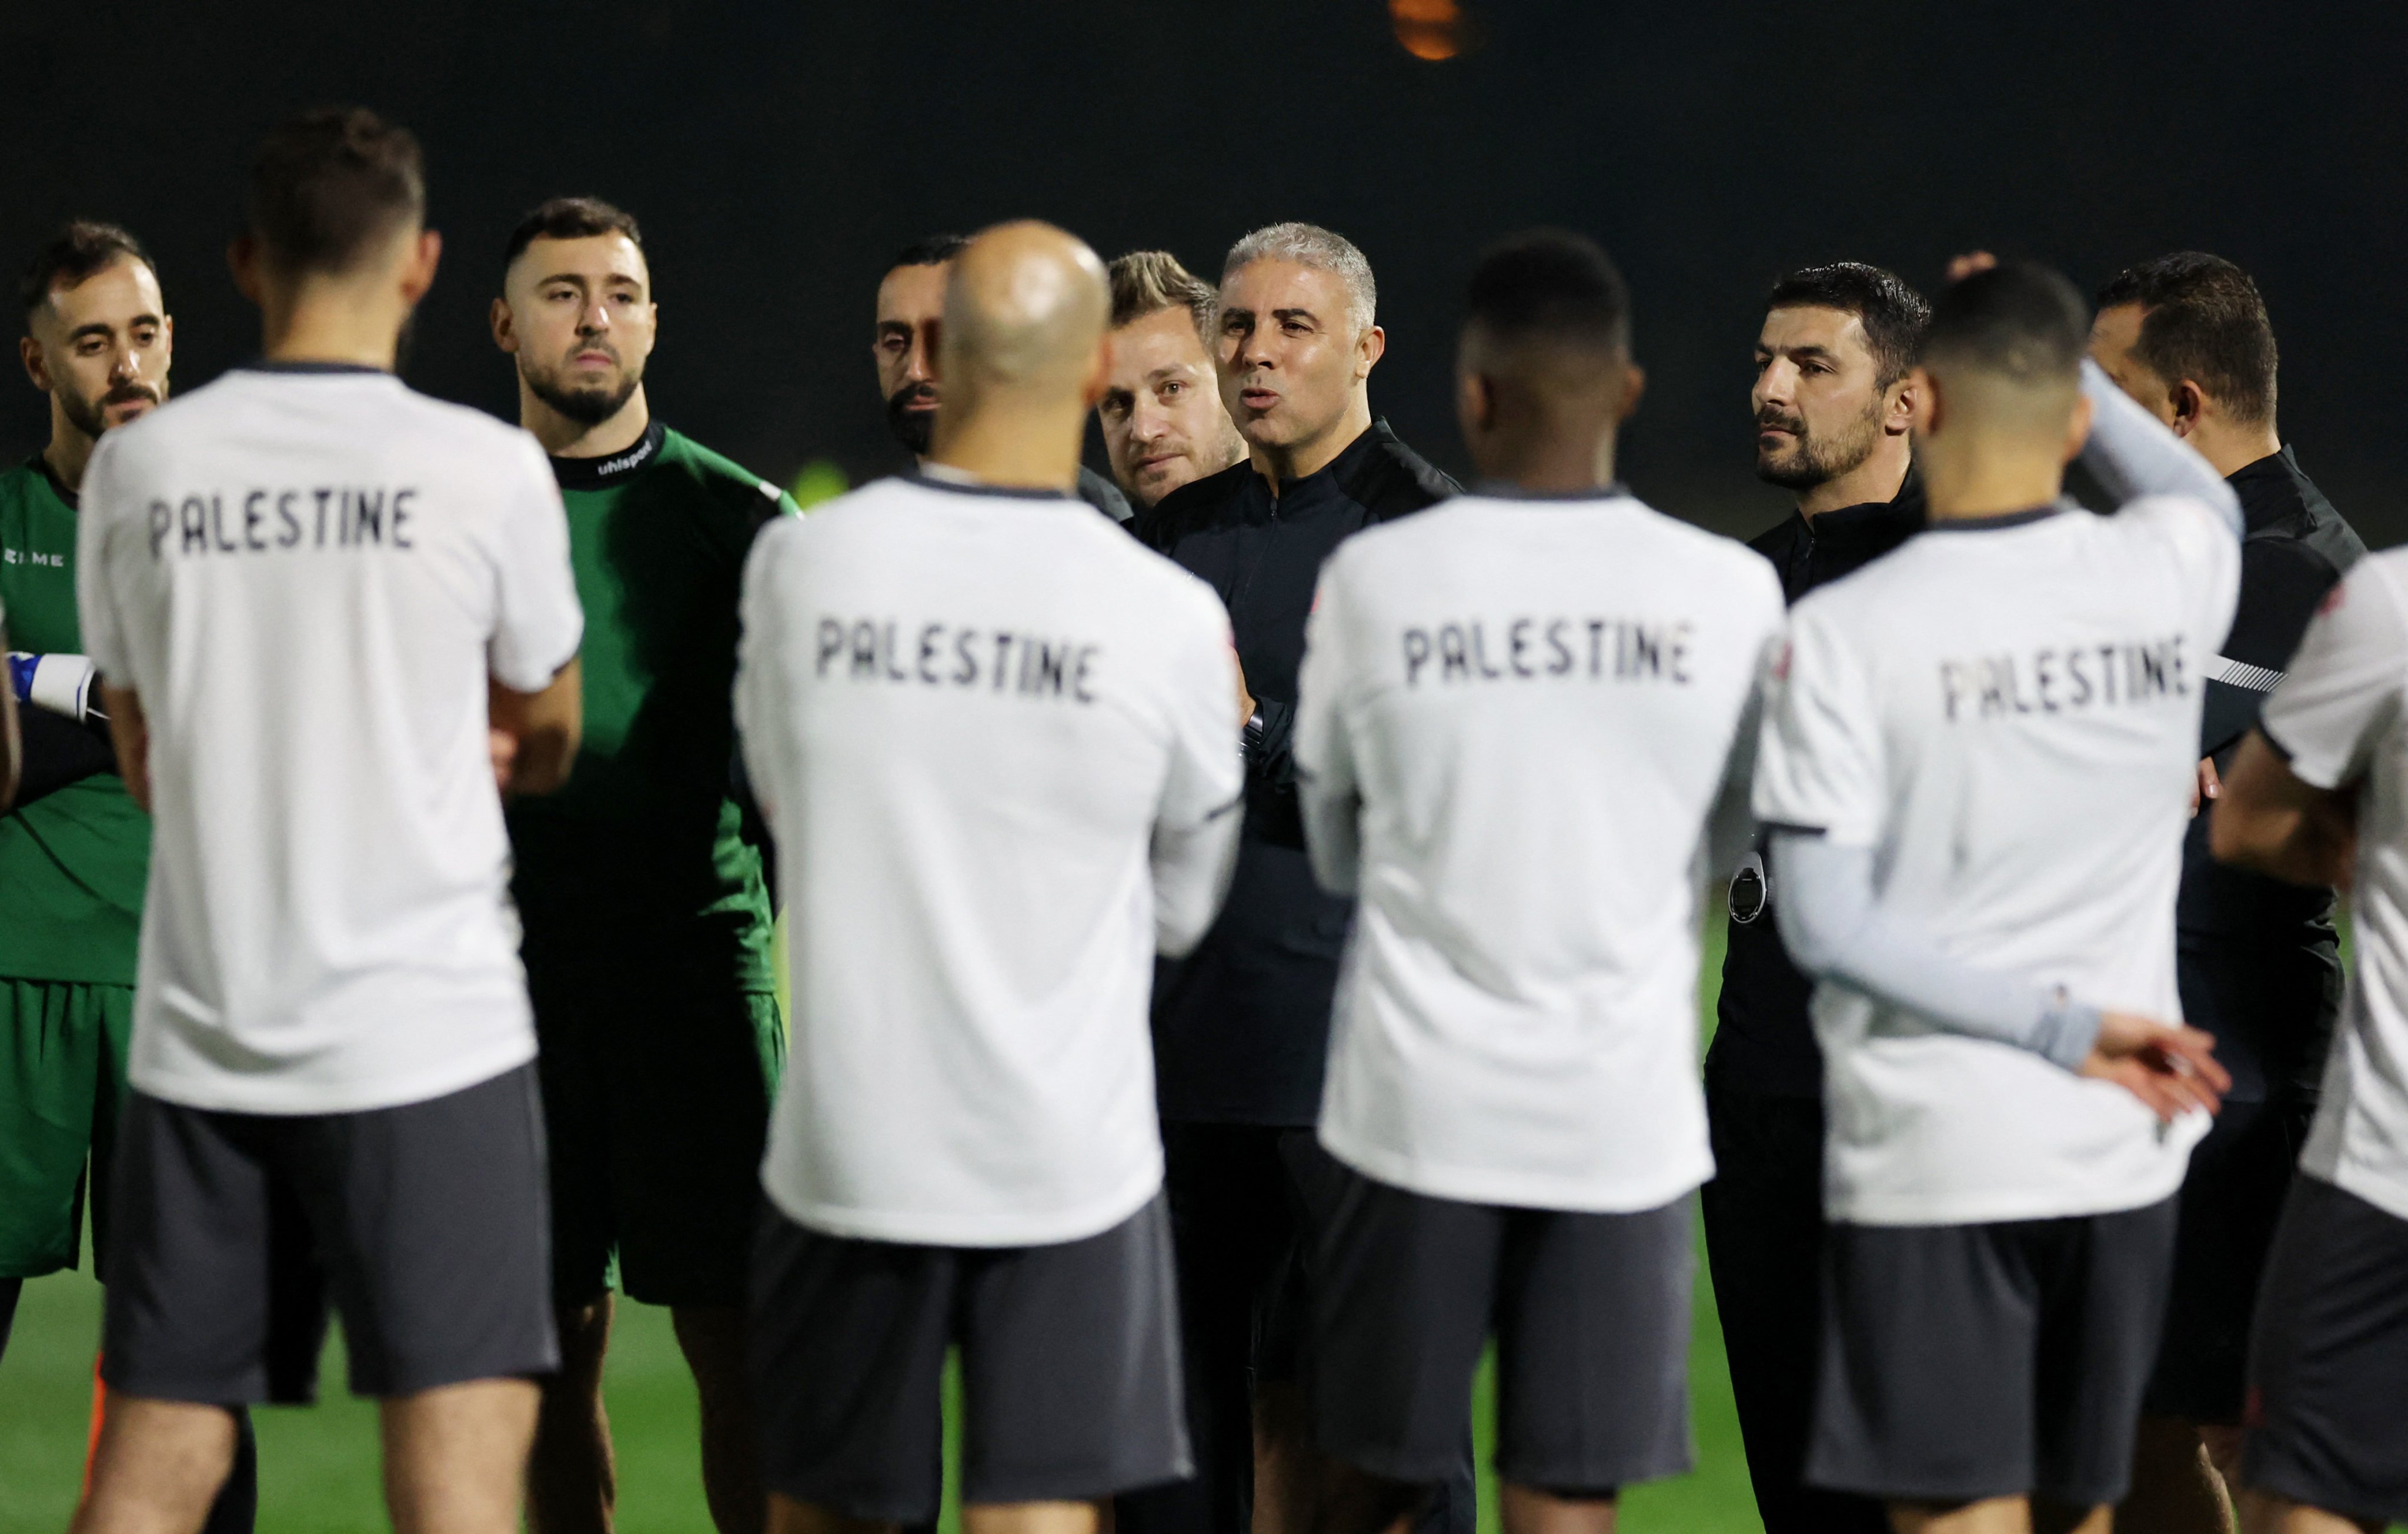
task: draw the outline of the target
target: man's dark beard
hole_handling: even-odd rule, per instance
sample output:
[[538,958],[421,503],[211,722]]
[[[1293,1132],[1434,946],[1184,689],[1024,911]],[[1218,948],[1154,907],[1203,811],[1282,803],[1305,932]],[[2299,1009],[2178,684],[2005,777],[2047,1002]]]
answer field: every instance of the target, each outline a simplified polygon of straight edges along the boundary
[[111,406],[137,399],[147,399],[155,405],[160,401],[156,390],[141,385],[122,385],[112,389],[97,401],[87,402],[76,396],[63,393],[59,397],[61,407],[68,421],[86,436],[96,440],[108,428],[105,412]]
[[1755,470],[1761,480],[1796,492],[1810,490],[1853,471],[1870,457],[1879,438],[1879,401],[1838,437],[1825,439],[1807,435],[1802,416],[1784,416],[1770,410],[1758,413],[1758,426],[1777,426],[1796,433],[1796,450],[1785,459],[1773,464],[1758,454]]
[[589,427],[600,424],[615,416],[627,403],[642,382],[640,370],[623,375],[616,389],[566,390],[549,379],[527,375],[526,381],[530,390],[539,400],[568,420]]
[[926,383],[910,383],[896,392],[887,401],[886,413],[890,430],[896,439],[916,458],[924,456],[930,448],[935,410],[911,409],[917,401],[937,399],[937,392]]

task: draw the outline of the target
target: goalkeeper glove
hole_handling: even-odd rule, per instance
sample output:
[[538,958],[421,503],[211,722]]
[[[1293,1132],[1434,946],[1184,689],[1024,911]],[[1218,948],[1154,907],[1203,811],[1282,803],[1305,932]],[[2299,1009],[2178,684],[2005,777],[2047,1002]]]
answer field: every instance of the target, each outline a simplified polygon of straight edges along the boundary
[[10,652],[6,655],[11,691],[19,702],[39,707],[80,724],[106,718],[97,705],[98,673],[91,661],[85,656],[61,653],[46,654]]

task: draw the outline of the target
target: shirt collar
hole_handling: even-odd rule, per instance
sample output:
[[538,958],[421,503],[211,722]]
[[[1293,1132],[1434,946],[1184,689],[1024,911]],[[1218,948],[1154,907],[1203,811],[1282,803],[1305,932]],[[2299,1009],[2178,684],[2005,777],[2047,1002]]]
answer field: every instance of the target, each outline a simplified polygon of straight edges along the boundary
[[1630,497],[1631,492],[1618,480],[1604,485],[1578,491],[1531,491],[1507,480],[1487,480],[1475,484],[1472,493],[1484,498],[1534,502],[1588,503]]
[[392,377],[390,370],[361,364],[314,360],[273,360],[262,358],[241,364],[241,370],[261,373],[296,375],[366,375],[379,377]]
[[991,484],[966,471],[942,464],[924,463],[905,479],[925,488],[968,495],[1046,501],[1062,501],[1073,498],[1066,492],[1039,488]]
[[2022,526],[2049,519],[2075,508],[2075,502],[2061,496],[2057,502],[2022,510],[1969,518],[1930,518],[1926,530],[1929,532],[1985,532]]
[[2298,465],[2292,447],[2286,444],[2275,452],[2238,468],[2228,480],[2242,506],[2246,532],[2253,532],[2309,509],[2303,490],[2306,479]]
[[638,442],[616,453],[596,457],[551,457],[550,462],[558,486],[563,490],[594,490],[609,488],[625,480],[655,459],[665,443],[666,426],[654,417]]
[[72,510],[79,508],[79,494],[65,486],[43,453],[37,452],[27,461],[27,466],[45,482],[55,495]]

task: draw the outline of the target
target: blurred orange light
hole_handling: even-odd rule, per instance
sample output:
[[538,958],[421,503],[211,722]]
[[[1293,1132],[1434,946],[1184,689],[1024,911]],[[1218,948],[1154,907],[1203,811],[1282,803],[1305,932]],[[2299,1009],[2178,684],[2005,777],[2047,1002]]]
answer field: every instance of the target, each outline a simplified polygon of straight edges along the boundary
[[1463,49],[1463,15],[1456,0],[1390,0],[1389,7],[1398,42],[1411,54],[1426,61],[1438,62],[1456,57]]

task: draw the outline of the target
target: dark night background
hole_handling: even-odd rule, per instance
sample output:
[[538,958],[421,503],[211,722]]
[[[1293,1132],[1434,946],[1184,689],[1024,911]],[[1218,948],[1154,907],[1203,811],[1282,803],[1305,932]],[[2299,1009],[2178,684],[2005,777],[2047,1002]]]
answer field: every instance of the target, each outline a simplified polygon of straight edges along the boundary
[[[1819,6],[1473,3],[1481,46],[1444,64],[1410,57],[1378,0],[855,4],[255,5],[10,6],[0,11],[0,253],[12,270],[58,220],[82,212],[125,222],[154,248],[179,324],[176,385],[195,388],[255,346],[255,326],[222,265],[250,142],[292,108],[357,99],[408,123],[423,138],[447,261],[405,370],[419,388],[508,412],[511,374],[484,332],[500,242],[519,211],[549,194],[588,191],[624,204],[645,222],[664,318],[651,395],[666,420],[772,477],[831,459],[858,480],[893,466],[867,362],[871,294],[892,250],[920,234],[1034,213],[1080,232],[1103,254],[1164,245],[1210,277],[1238,234],[1282,218],[1325,222],[1358,241],[1377,269],[1390,351],[1373,381],[1373,406],[1441,465],[1461,471],[1446,380],[1458,283],[1481,243],[1522,224],[1561,222],[1601,238],[1631,278],[1651,391],[1625,442],[1626,477],[1665,509],[1739,531],[1770,523],[1786,504],[1748,474],[1747,361],[1764,288],[1783,267],[1840,257],[1877,261],[1928,286],[1952,251],[1980,246],[2054,260],[2087,290],[2126,262],[2188,246],[2230,255],[2258,278],[2283,345],[2281,423],[2305,465],[2376,546],[2408,538],[2398,415],[2408,335],[2401,269],[2408,233],[2408,7],[2333,4],[2142,6],[1865,0]],[[47,420],[31,387],[0,387],[0,450],[36,448]]]

